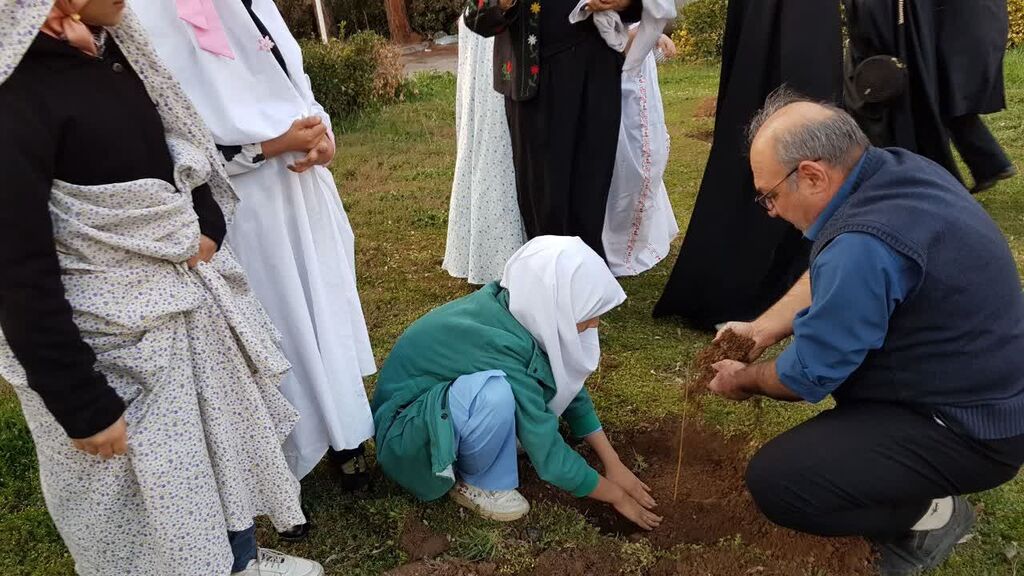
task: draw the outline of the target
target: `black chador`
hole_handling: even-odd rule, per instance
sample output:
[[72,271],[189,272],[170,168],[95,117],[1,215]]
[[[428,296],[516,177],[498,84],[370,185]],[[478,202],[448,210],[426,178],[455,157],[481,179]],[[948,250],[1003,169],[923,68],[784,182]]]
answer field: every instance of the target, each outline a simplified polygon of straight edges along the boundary
[[681,252],[664,293],[653,311],[656,317],[677,315],[700,327],[709,328],[718,322],[753,319],[779,298],[807,268],[809,243],[786,222],[772,219],[756,202],[745,132],[746,126],[771,92],[783,84],[814,99],[835,101],[841,95],[842,65],[839,3],[820,0],[733,0],[729,2],[713,144]]

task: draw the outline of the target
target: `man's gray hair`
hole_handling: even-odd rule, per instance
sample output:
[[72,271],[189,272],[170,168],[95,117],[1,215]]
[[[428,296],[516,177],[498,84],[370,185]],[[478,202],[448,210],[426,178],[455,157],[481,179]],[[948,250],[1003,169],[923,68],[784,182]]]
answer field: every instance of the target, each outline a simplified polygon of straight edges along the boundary
[[848,169],[852,168],[859,157],[859,152],[870,146],[869,140],[853,118],[845,111],[831,104],[812,100],[782,85],[769,95],[763,107],[753,118],[747,132],[749,146],[768,119],[784,107],[799,102],[807,102],[819,105],[831,112],[826,118],[804,122],[778,135],[775,144],[777,160],[783,166],[791,168],[806,160],[819,160],[833,166]]

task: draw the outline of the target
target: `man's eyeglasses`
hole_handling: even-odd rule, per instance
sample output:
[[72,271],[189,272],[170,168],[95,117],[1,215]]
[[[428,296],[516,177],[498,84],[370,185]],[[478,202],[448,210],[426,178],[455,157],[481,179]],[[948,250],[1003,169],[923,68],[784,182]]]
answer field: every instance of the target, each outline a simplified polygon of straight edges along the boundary
[[793,169],[788,172],[784,178],[783,178],[767,192],[763,194],[759,194],[755,196],[754,201],[766,210],[771,211],[774,207],[774,202],[779,193],[775,191],[799,169],[801,163],[798,163]]

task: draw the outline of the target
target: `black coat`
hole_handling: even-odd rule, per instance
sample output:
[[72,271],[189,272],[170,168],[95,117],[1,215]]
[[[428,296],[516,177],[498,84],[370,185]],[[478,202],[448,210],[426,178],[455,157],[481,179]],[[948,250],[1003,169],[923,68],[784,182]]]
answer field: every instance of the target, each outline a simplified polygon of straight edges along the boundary
[[858,100],[857,91],[852,82],[847,86],[846,99],[847,107],[875,145],[881,147],[901,147],[918,153],[938,163],[959,178],[959,173],[950,147],[949,138],[943,123],[940,94],[938,46],[934,40],[937,31],[935,0],[914,0],[904,3],[904,15],[901,19],[898,1],[858,0],[844,0],[850,36],[847,73],[852,75],[854,69],[866,59],[877,56],[895,56],[906,68],[906,86],[895,99],[876,103],[863,103]]
[[841,33],[839,4],[822,0],[731,0],[728,7],[713,145],[682,248],[665,291],[654,309],[654,316],[679,315],[698,326],[708,328],[721,321],[753,319],[784,294],[807,268],[809,243],[787,222],[769,217],[766,211],[754,202],[755,193],[745,132],[747,125],[772,91],[784,84],[817,100],[839,101],[842,89]]
[[936,43],[941,112],[946,118],[974,114],[987,114],[999,111],[1006,107],[1003,71],[1003,63],[1008,41],[1009,23],[1006,0],[936,0]]

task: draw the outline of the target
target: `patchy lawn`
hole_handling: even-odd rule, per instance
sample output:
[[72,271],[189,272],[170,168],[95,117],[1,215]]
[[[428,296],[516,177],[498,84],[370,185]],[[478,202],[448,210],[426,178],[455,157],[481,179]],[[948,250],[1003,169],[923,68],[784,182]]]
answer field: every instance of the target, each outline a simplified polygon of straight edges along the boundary
[[[638,537],[625,532],[599,507],[558,497],[534,484],[532,470],[521,468],[535,507],[526,520],[508,525],[496,525],[467,514],[446,499],[426,505],[417,503],[381,477],[366,495],[343,495],[331,471],[322,466],[305,482],[306,500],[317,528],[307,542],[289,546],[261,527],[262,544],[320,560],[332,575],[375,575],[404,564],[423,547],[414,533],[442,534],[431,542],[450,558],[485,564],[463,564],[461,570],[513,574],[579,573],[670,574],[678,567],[695,566],[714,574],[776,573],[816,575],[861,573],[859,568],[821,561],[796,570],[800,559],[786,558],[773,540],[792,536],[761,525],[756,513],[736,504],[735,529],[695,535],[678,517],[671,536]],[[424,75],[416,83],[418,93],[408,101],[342,126],[335,172],[357,239],[359,287],[379,363],[404,327],[426,311],[473,289],[442,271],[448,200],[454,162],[454,77]],[[674,261],[674,256],[642,277],[622,280],[630,300],[606,318],[602,328],[604,358],[590,384],[598,410],[624,458],[640,475],[673,472],[676,429],[685,407],[679,384],[689,378],[689,362],[710,337],[649,316]],[[44,576],[73,574],[73,566],[47,514],[39,489],[33,448],[16,400],[6,385],[0,387],[0,573]],[[818,408],[765,401],[734,404],[706,396],[687,400],[688,424],[702,443],[685,446],[682,501],[697,502],[695,490],[717,478],[714,466],[741,467],[744,458],[760,443],[814,413]],[[687,223],[710,146],[706,142],[713,120],[694,113],[717,89],[716,67],[670,64],[662,68],[661,85],[674,146],[665,179],[681,226]],[[977,536],[935,574],[943,576],[1016,575],[1016,543],[1024,543],[1024,479],[973,498],[983,508]],[[1015,160],[1024,159],[1024,51],[1007,58],[1009,111],[989,117],[989,123]],[[980,199],[1008,236],[1019,266],[1024,265],[1024,176],[984,193]],[[427,566],[422,573],[459,573],[453,567]],[[727,458],[700,449],[707,444],[720,445]],[[656,433],[665,435],[662,447],[643,440]],[[661,505],[668,508],[673,498],[661,492]],[[716,572],[723,564],[736,570]]]

